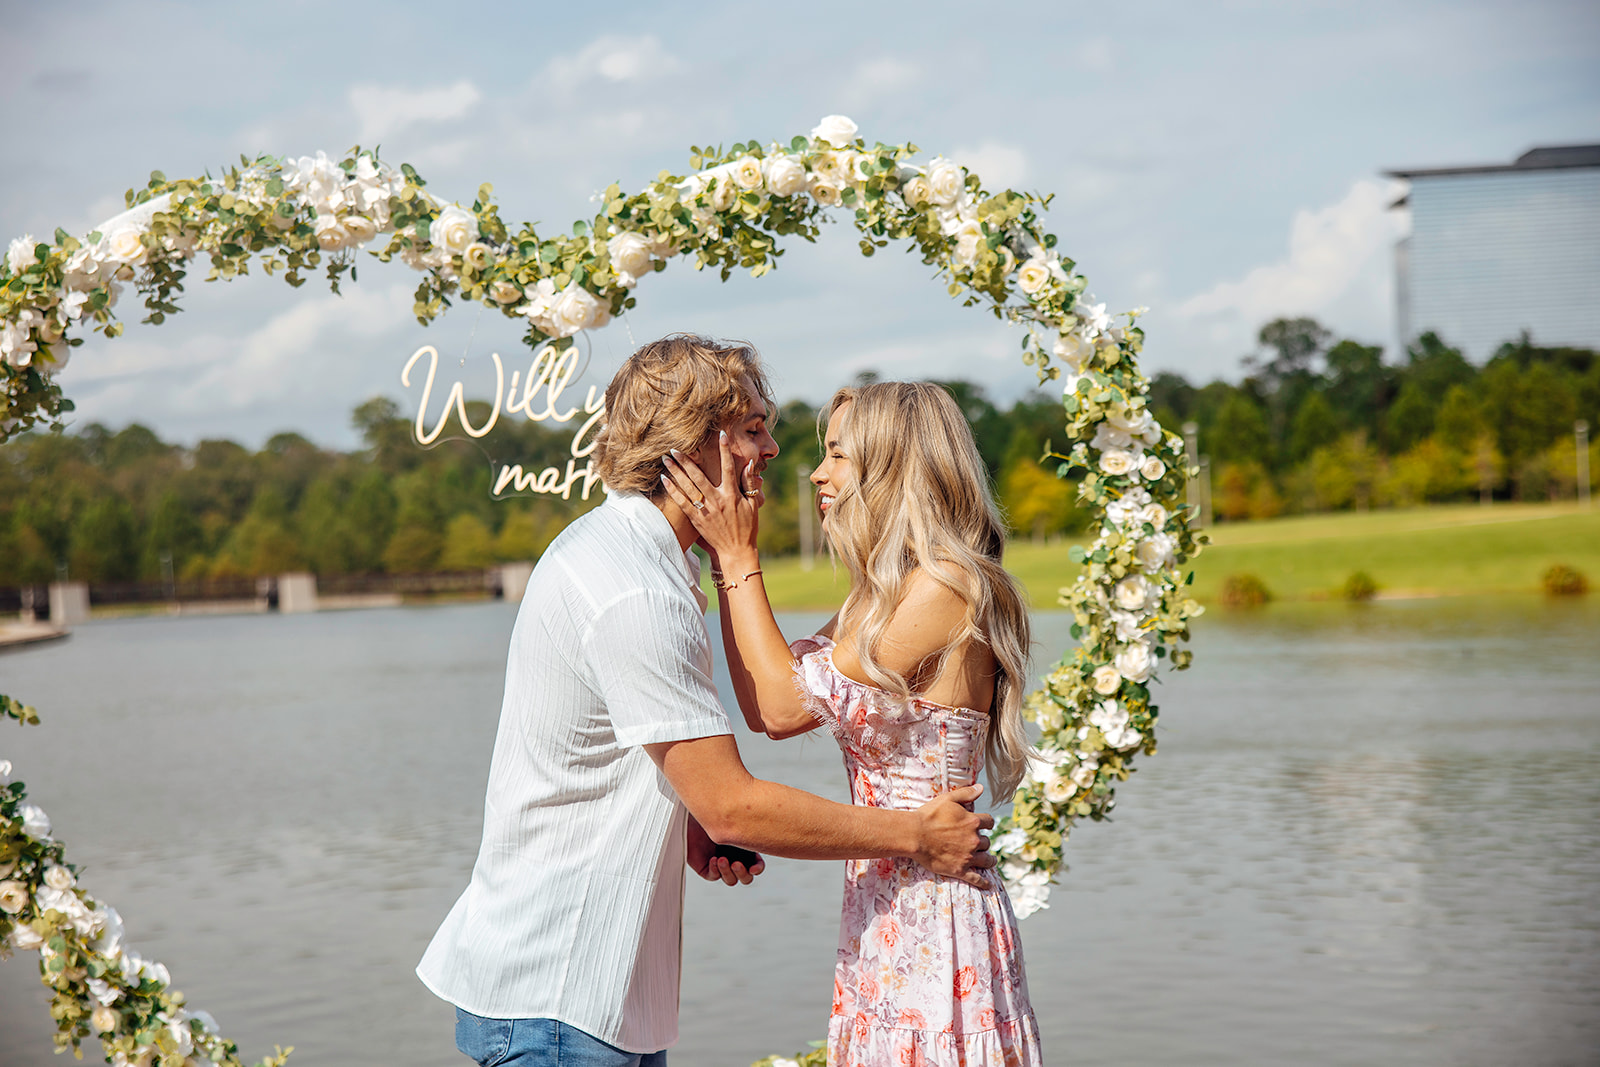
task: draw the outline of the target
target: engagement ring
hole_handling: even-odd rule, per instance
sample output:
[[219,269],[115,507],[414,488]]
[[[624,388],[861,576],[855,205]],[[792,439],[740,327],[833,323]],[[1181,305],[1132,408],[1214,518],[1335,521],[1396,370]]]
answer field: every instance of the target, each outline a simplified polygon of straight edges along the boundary
[[692,502],[692,506],[699,511],[704,511],[706,506],[703,498]]

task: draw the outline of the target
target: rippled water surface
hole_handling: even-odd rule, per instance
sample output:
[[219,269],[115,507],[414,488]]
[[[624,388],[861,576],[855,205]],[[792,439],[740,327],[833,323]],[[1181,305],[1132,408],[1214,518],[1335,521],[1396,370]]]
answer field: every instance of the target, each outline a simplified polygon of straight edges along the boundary
[[[1161,748],[1123,788],[1115,821],[1079,828],[1051,908],[1022,924],[1032,994],[1049,1064],[1596,1064],[1600,1049],[1600,605],[1526,600],[1292,606],[1199,620],[1194,669],[1164,681]],[[471,871],[513,609],[480,604],[341,614],[98,622],[56,645],[0,655],[0,690],[38,705],[42,727],[0,726],[0,750],[51,816],[89,891],[120,908],[134,946],[167,964],[193,1004],[212,1010],[249,1059],[291,1043],[298,1064],[465,1065],[453,1048],[451,1012],[415,981],[411,968]],[[690,881],[678,1065],[738,1066],[770,1051],[794,1051],[825,1032],[841,876],[838,864],[774,861],[756,887],[735,890]],[[0,1065],[59,1065],[33,956],[0,963]],[[844,785],[837,751],[826,738],[772,743],[740,737],[753,771],[839,799]],[[1062,647],[1066,619],[1038,617],[1042,648]],[[821,620],[784,618],[792,636]]]

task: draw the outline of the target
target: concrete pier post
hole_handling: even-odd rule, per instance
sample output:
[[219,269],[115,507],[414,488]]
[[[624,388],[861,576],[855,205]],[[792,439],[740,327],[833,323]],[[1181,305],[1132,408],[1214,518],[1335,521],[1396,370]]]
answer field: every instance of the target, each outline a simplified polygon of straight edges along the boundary
[[56,626],[70,626],[90,621],[90,607],[88,587],[86,582],[60,581],[49,584],[49,619]]
[[277,578],[278,609],[281,614],[309,613],[318,611],[318,599],[315,575],[308,573],[285,573]]
[[524,595],[534,567],[533,562],[519,561],[499,565],[500,581],[503,599],[512,603],[520,603]]

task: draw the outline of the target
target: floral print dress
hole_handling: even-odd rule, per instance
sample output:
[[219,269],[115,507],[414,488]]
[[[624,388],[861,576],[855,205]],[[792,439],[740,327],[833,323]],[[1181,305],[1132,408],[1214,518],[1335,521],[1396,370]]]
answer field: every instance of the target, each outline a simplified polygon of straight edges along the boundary
[[[992,871],[986,889],[935,874],[907,858],[848,861],[826,1059],[830,1067],[1032,1067],[1042,1064],[1035,1017],[1029,1002],[1020,943],[1008,895]],[[845,677],[832,664],[833,641],[817,635],[793,643],[798,682],[809,711],[834,735],[841,747],[855,805],[913,810],[946,790],[974,783],[982,765],[988,714],[914,699],[902,706],[881,690]]]

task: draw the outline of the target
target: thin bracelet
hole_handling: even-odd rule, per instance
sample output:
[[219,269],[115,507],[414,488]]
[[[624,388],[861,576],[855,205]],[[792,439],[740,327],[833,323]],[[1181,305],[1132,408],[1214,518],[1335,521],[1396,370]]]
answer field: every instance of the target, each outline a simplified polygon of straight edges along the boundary
[[763,574],[760,568],[746,574],[741,579],[726,580],[721,573],[716,571],[712,572],[713,586],[720,590],[726,591],[734,589],[742,582],[747,582],[751,578]]

